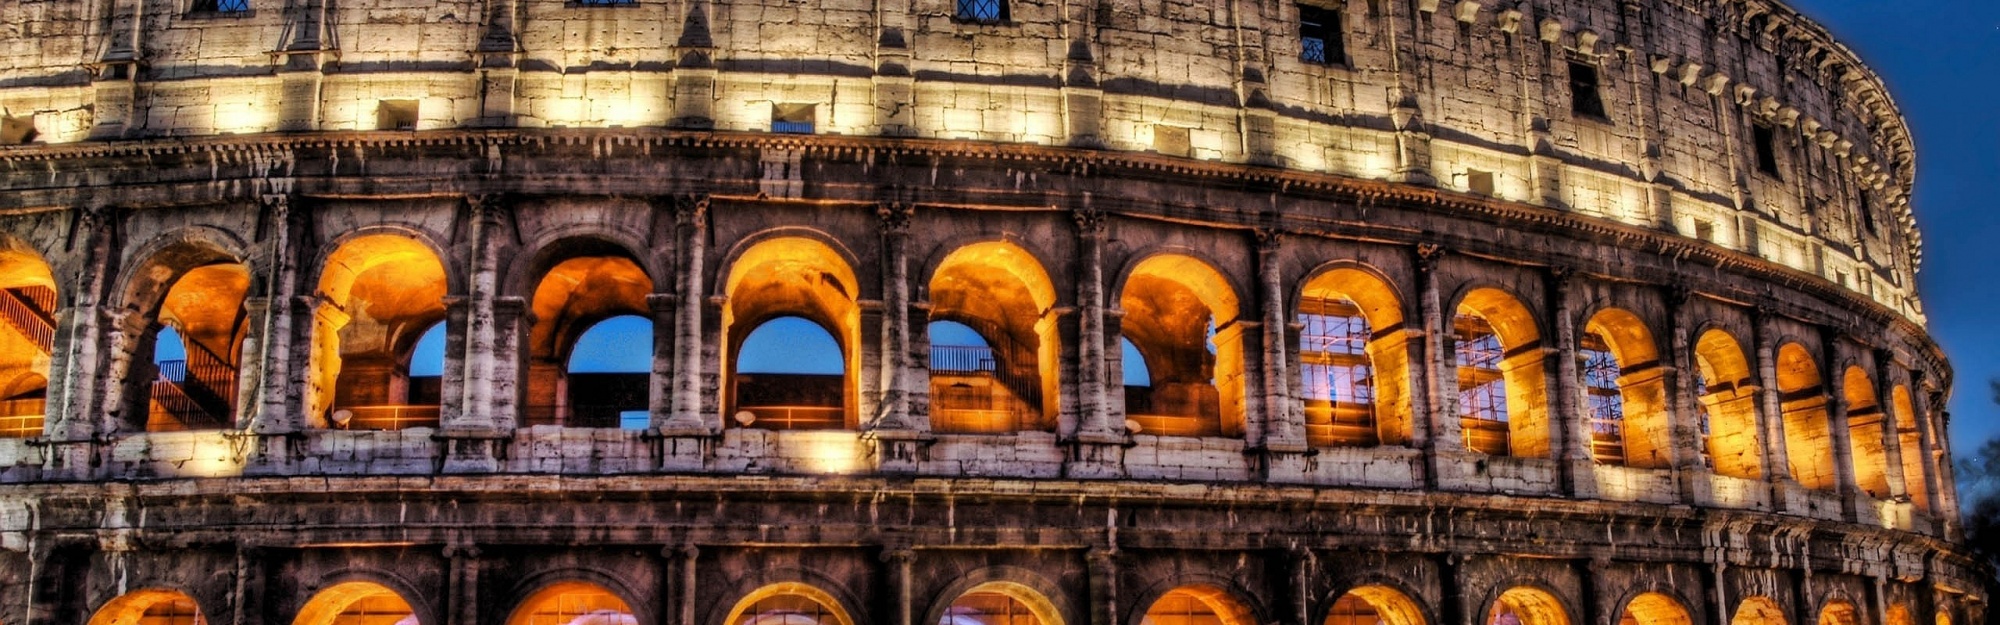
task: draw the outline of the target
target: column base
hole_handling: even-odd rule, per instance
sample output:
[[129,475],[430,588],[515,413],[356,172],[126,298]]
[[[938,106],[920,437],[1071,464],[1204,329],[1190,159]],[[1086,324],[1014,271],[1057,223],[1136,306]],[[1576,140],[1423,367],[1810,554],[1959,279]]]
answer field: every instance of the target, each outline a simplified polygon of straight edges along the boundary
[[874,444],[871,452],[874,456],[877,471],[886,474],[914,474],[918,472],[921,462],[926,459],[926,449],[935,439],[924,432],[911,429],[895,429],[891,430],[876,430],[864,434],[864,438]]
[[1263,448],[1245,450],[1259,478],[1266,482],[1289,484],[1309,484],[1318,468],[1318,452],[1305,445],[1270,445]]
[[449,474],[475,474],[500,472],[506,453],[507,443],[511,438],[509,434],[487,431],[447,431],[438,432],[433,438],[441,442],[444,448],[441,453],[439,472]]
[[91,478],[100,464],[99,447],[95,441],[87,439],[80,440],[49,440],[42,443],[46,448],[42,472],[43,479],[53,481],[82,480]]
[[303,446],[304,434],[297,432],[276,433],[245,433],[237,436],[249,439],[250,453],[243,466],[242,473],[247,476],[268,475],[289,475],[297,472],[296,461],[304,459]]
[[1125,451],[1131,444],[1125,436],[1080,434],[1077,438],[1067,441],[1066,449],[1068,453],[1063,468],[1063,477],[1073,479],[1121,479],[1125,477],[1124,460]]
[[703,428],[663,428],[646,433],[647,437],[655,439],[657,443],[654,447],[656,458],[655,469],[662,472],[695,472],[705,469],[718,434]]

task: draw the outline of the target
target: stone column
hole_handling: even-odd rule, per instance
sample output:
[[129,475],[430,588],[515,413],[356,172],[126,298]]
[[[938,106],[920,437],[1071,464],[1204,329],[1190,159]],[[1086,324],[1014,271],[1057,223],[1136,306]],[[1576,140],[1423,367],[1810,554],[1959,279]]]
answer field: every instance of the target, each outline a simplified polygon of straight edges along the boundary
[[1579,366],[1579,335],[1573,309],[1570,302],[1574,285],[1574,272],[1572,268],[1558,266],[1550,269],[1548,282],[1550,303],[1549,309],[1553,320],[1555,344],[1552,349],[1545,346],[1544,353],[1554,355],[1555,364],[1543,367],[1553,377],[1554,401],[1549,407],[1554,433],[1558,438],[1553,444],[1563,479],[1564,492],[1579,498],[1591,498],[1596,496],[1595,467],[1592,451],[1592,425],[1584,412],[1582,398],[1583,388]]
[[[1879,427],[1884,453],[1885,475],[1889,490],[1889,498],[1900,503],[1908,504],[1910,490],[1903,460],[1903,453],[1915,453],[1915,450],[1903,450],[1898,425],[1901,415],[1894,403],[1893,358],[1888,350],[1876,349],[1872,353],[1875,370],[1872,375],[1878,408],[1882,416]],[[1911,508],[1906,505],[1902,508],[1906,510]]]
[[1113,547],[1092,547],[1086,555],[1088,580],[1087,625],[1121,625],[1122,621],[1118,611],[1117,552]]
[[1103,249],[1107,236],[1106,215],[1093,209],[1081,208],[1073,212],[1078,234],[1078,360],[1077,369],[1079,410],[1077,431],[1071,439],[1072,454],[1065,468],[1066,476],[1076,478],[1115,478],[1122,474],[1122,446],[1127,440],[1122,424],[1112,424],[1110,383],[1107,350],[1115,349],[1117,335],[1107,333],[1105,282],[1103,268]]
[[236,549],[236,558],[233,590],[231,600],[233,622],[240,624],[254,623],[262,621],[264,568],[261,548],[239,543]]
[[885,203],[878,207],[883,248],[881,271],[883,283],[878,365],[880,400],[874,414],[864,426],[872,435],[876,449],[875,456],[879,472],[910,473],[917,471],[921,446],[927,436],[928,424],[913,419],[910,413],[910,394],[918,381],[914,373],[911,333],[913,323],[925,323],[912,318],[908,250],[909,229],[915,206],[904,203]]
[[1430,489],[1438,489],[1449,483],[1460,458],[1466,455],[1458,404],[1457,370],[1451,349],[1455,337],[1451,323],[1455,315],[1445,310],[1439,284],[1438,265],[1446,252],[1441,246],[1420,243],[1415,249],[1415,265],[1418,276],[1420,329],[1413,346],[1410,368],[1412,396],[1422,394],[1425,400],[1421,406],[1413,406],[1413,418],[1422,418],[1424,423],[1412,429],[1423,431],[1418,443],[1425,455],[1425,486]]
[[1263,464],[1266,478],[1275,481],[1299,481],[1309,470],[1305,461],[1310,448],[1304,422],[1303,408],[1293,395],[1290,347],[1287,334],[1286,291],[1281,267],[1282,235],[1274,230],[1257,230],[1261,313],[1262,349],[1261,360],[1263,427],[1261,444],[1266,456]]
[[500,348],[505,330],[497,317],[498,283],[498,244],[504,200],[496,195],[467,196],[471,262],[462,359],[461,396],[453,399],[462,405],[457,418],[442,423],[438,436],[445,445],[444,473],[489,472],[499,469],[495,451],[500,434],[495,400],[498,374],[502,371]]
[[709,26],[711,0],[690,0],[685,3],[681,33],[673,47],[675,57],[673,73],[673,116],[668,123],[668,127],[692,129],[714,128],[714,107],[716,94],[717,70],[715,63],[715,49]]
[[906,547],[887,548],[879,555],[886,569],[885,573],[887,597],[884,603],[890,610],[885,625],[912,625],[913,619],[912,563],[914,555],[912,550]]
[[[1865,507],[1862,501],[1869,498],[1858,486],[1848,414],[1849,407],[1845,393],[1841,389],[1842,374],[1831,365],[1837,362],[1836,330],[1822,328],[1823,348],[1821,362],[1815,363],[1822,372],[1821,392],[1826,400],[1830,443],[1832,447],[1837,483],[1836,491],[1842,503],[1843,517],[1850,521],[1862,522]],[[1872,521],[1873,514],[1866,514],[1868,521]]]
[[474,56],[479,68],[481,101],[479,117],[473,125],[493,127],[514,125],[515,121],[515,98],[518,74],[519,45],[514,20],[518,10],[518,0],[486,0],[484,10],[486,17],[482,22],[484,29],[474,51]]
[[1772,485],[1772,502],[1774,510],[1788,510],[1789,494],[1799,487],[1791,474],[1788,456],[1781,397],[1777,377],[1776,362],[1777,350],[1775,329],[1771,327],[1773,314],[1770,310],[1760,307],[1753,314],[1753,341],[1755,345],[1759,406],[1757,417],[1759,434],[1766,454],[1764,461],[1765,475]]
[[650,293],[645,296],[652,328],[653,345],[648,387],[649,428],[657,433],[670,419],[673,408],[673,394],[674,366],[676,361],[675,326],[678,303],[678,297],[671,293]]
[[673,578],[672,584],[674,591],[668,596],[669,614],[666,621],[669,625],[696,625],[696,619],[698,579],[697,574],[697,560],[701,549],[691,543],[684,543],[675,547],[669,547],[666,551],[672,565],[671,574]]
[[1288,601],[1284,606],[1285,612],[1280,615],[1282,622],[1291,625],[1308,625],[1312,623],[1311,612],[1313,605],[1312,582],[1320,576],[1316,555],[1310,548],[1298,547],[1285,554],[1289,562],[1291,575],[1287,576],[1284,595]]
[[[254,474],[269,469],[281,470],[290,463],[290,436],[304,428],[310,417],[298,401],[302,396],[300,382],[315,371],[309,370],[293,373],[292,349],[303,342],[295,328],[296,300],[299,280],[294,235],[303,231],[304,211],[293,211],[290,194],[276,193],[261,196],[268,231],[264,252],[268,269],[265,297],[245,300],[253,322],[254,346],[247,337],[239,369],[239,383],[246,389],[248,422],[244,426],[259,438],[245,472]],[[307,350],[313,337],[306,333]]]
[[58,306],[49,368],[44,430],[49,446],[44,461],[44,477],[54,479],[86,477],[95,454],[93,441],[98,433],[97,421],[107,410],[103,401],[112,379],[105,376],[105,361],[110,314],[97,297],[109,290],[105,287],[114,271],[110,264],[116,256],[114,222],[106,208],[79,208],[74,211],[65,252],[70,252],[70,260],[55,268],[56,276],[71,286],[59,294],[67,298],[66,305]]
[[443,554],[447,561],[447,593],[443,601],[444,625],[480,625],[479,613],[480,597],[478,590],[478,559],[481,551],[473,544],[460,538],[454,538],[443,548]]
[[1693,292],[1684,286],[1673,286],[1665,292],[1668,324],[1668,361],[1663,364],[1668,403],[1667,408],[1672,455],[1670,462],[1679,491],[1679,500],[1690,505],[1707,503],[1711,497],[1710,479],[1711,471],[1701,460],[1706,442],[1701,435],[1701,408],[1698,399],[1703,389],[1696,389],[1693,336],[1694,323],[1687,304]]
[[676,308],[673,314],[673,341],[671,393],[671,407],[666,419],[658,425],[663,433],[672,436],[707,436],[715,430],[704,416],[702,377],[704,362],[703,328],[705,295],[704,270],[708,197],[687,195],[674,197],[676,258],[675,267]]
[[1929,379],[1922,370],[1913,371],[1913,402],[1920,417],[1920,433],[1930,451],[1926,456],[1926,464],[1936,496],[1934,506],[1944,526],[1944,535],[1950,540],[1959,540],[1958,500],[1948,440],[1949,413],[1938,407],[1944,403],[1943,390],[1930,388]]
[[1918,487],[1924,489],[1929,506],[1922,511],[1934,518],[1947,520],[1956,515],[1956,508],[1944,506],[1936,460],[1937,443],[1933,436],[1932,417],[1928,410],[1929,403],[1925,386],[1926,380],[1924,372],[1920,370],[1909,370],[1909,392],[1911,399],[1912,422],[1917,429],[1919,441],[1920,466],[1922,470]]

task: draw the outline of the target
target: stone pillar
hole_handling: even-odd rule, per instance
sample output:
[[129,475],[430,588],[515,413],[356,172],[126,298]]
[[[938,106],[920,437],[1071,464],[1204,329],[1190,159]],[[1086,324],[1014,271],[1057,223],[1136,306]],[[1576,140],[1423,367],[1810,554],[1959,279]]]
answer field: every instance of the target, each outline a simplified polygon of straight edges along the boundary
[[1262,347],[1261,359],[1263,430],[1260,441],[1265,454],[1264,463],[1265,478],[1274,481],[1301,481],[1309,471],[1306,460],[1310,447],[1305,429],[1303,408],[1294,396],[1292,384],[1295,374],[1289,367],[1291,360],[1287,329],[1290,325],[1286,309],[1286,290],[1282,272],[1282,234],[1271,230],[1257,230],[1261,313]]
[[1917,429],[1919,440],[1919,449],[1915,452],[1920,454],[1922,472],[1918,477],[1922,480],[1918,487],[1925,489],[1929,506],[1922,511],[1935,518],[1947,521],[1956,516],[1957,508],[1944,506],[1939,472],[1937,468],[1937,455],[1938,443],[1933,436],[1932,417],[1928,410],[1929,403],[1925,387],[1926,379],[1923,370],[1910,370],[1909,375],[1909,392],[1911,399],[1912,422]]
[[477,625],[481,623],[479,612],[480,600],[478,589],[479,558],[480,550],[468,541],[454,539],[445,546],[443,553],[447,561],[447,593],[442,604],[445,625]]
[[1298,547],[1285,554],[1289,562],[1290,575],[1284,580],[1287,586],[1283,595],[1287,600],[1280,622],[1286,625],[1308,625],[1312,623],[1311,613],[1314,603],[1312,594],[1313,580],[1320,578],[1316,555],[1310,548]]
[[673,73],[673,99],[674,114],[668,123],[669,127],[691,129],[708,129],[714,126],[715,87],[717,79],[717,70],[715,64],[715,49],[709,26],[710,0],[691,0],[685,3],[681,33],[673,48],[676,57]]
[[[1859,521],[1864,513],[1862,501],[1870,498],[1858,486],[1848,413],[1850,407],[1842,388],[1843,372],[1836,369],[1838,349],[1836,344],[1838,335],[1834,329],[1822,328],[1820,332],[1823,338],[1821,362],[1815,363],[1822,372],[1821,391],[1826,400],[1830,443],[1832,447],[1837,483],[1836,491],[1842,503],[1843,517],[1850,521]],[[1870,522],[1873,515],[1868,514]]]
[[1693,292],[1682,285],[1668,288],[1665,294],[1668,324],[1668,362],[1662,363],[1665,377],[1663,381],[1668,395],[1667,411],[1672,453],[1670,460],[1681,502],[1692,505],[1709,503],[1712,494],[1710,483],[1711,471],[1702,461],[1706,442],[1701,435],[1701,410],[1699,399],[1703,389],[1697,389],[1694,360],[1694,322],[1687,304]]
[[1121,625],[1122,621],[1118,609],[1119,602],[1117,578],[1118,574],[1117,551],[1111,547],[1092,547],[1086,555],[1088,582],[1086,625]]
[[649,428],[657,433],[670,419],[673,407],[673,393],[674,367],[676,360],[675,327],[678,298],[672,293],[650,293],[645,296],[652,328],[653,345],[648,387]]
[[1594,498],[1596,494],[1595,467],[1592,451],[1592,426],[1584,412],[1582,398],[1584,392],[1579,366],[1579,335],[1571,301],[1574,284],[1573,268],[1557,266],[1550,269],[1548,284],[1550,317],[1553,321],[1555,346],[1543,352],[1554,356],[1555,364],[1543,367],[1553,378],[1553,402],[1549,408],[1555,436],[1560,437],[1554,441],[1565,493],[1580,498]]
[[909,228],[915,206],[904,203],[886,203],[878,207],[883,248],[881,271],[883,283],[878,365],[880,400],[873,416],[863,425],[875,441],[877,470],[892,473],[911,473],[917,470],[922,446],[928,437],[928,425],[911,418],[909,394],[918,382],[912,370],[911,325],[925,321],[912,319],[908,250]]
[[453,398],[462,405],[454,420],[442,423],[438,436],[445,445],[444,473],[491,472],[499,468],[495,450],[501,437],[500,415],[496,413],[499,382],[497,375],[517,369],[500,364],[502,343],[514,343],[501,335],[507,331],[498,317],[498,240],[501,228],[501,212],[506,209],[503,199],[495,195],[467,196],[472,253],[462,356],[461,397]]
[[479,118],[471,125],[493,127],[513,126],[515,122],[515,99],[518,74],[518,61],[520,50],[514,20],[518,10],[518,0],[486,0],[484,4],[485,18],[482,22],[484,29],[474,51],[474,58],[479,68],[481,102]]
[[890,608],[884,625],[912,625],[913,619],[912,563],[914,555],[912,550],[906,547],[886,548],[879,556],[885,566],[886,594],[884,604]]
[[[1903,460],[1903,453],[1915,453],[1915,450],[1903,450],[1898,425],[1901,415],[1894,402],[1893,359],[1888,350],[1877,349],[1872,353],[1875,369],[1872,375],[1878,408],[1882,415],[1879,427],[1884,453],[1885,475],[1889,490],[1889,498],[1900,503],[1908,504],[1910,490]],[[1907,510],[1909,506],[1902,506]]]
[[1459,417],[1456,363],[1451,350],[1455,336],[1452,326],[1454,313],[1444,310],[1437,267],[1446,252],[1441,246],[1420,243],[1415,250],[1415,266],[1417,270],[1419,295],[1420,333],[1412,344],[1421,344],[1421,350],[1409,358],[1412,395],[1425,395],[1424,411],[1412,413],[1425,422],[1417,428],[1424,431],[1419,444],[1425,455],[1425,486],[1430,489],[1438,489],[1447,484],[1467,452],[1463,439],[1463,425]]
[[674,197],[676,258],[675,267],[676,308],[673,313],[673,351],[672,355],[671,408],[666,419],[658,424],[663,434],[674,436],[706,436],[714,431],[714,425],[704,415],[703,397],[704,343],[704,270],[708,197],[688,195]]
[[670,560],[673,592],[667,597],[666,603],[669,607],[666,621],[668,625],[696,625],[698,579],[697,574],[697,561],[700,551],[698,547],[691,543],[684,543],[678,546],[666,548],[666,554]]
[[1772,312],[1759,306],[1753,316],[1753,341],[1755,345],[1759,404],[1758,427],[1766,455],[1764,462],[1765,476],[1772,484],[1773,510],[1788,510],[1789,494],[1799,486],[1791,474],[1788,456],[1781,396],[1777,379],[1776,360],[1777,355],[1776,332],[1772,325]]
[[1920,418],[1920,431],[1931,451],[1926,457],[1927,464],[1937,496],[1934,505],[1944,526],[1944,534],[1948,540],[1959,540],[1959,506],[1948,439],[1949,413],[1938,407],[1944,404],[1943,389],[1933,389],[1923,371],[1915,371],[1913,399]]
[[1396,107],[1391,112],[1391,120],[1396,129],[1397,157],[1395,181],[1413,185],[1432,186],[1437,182],[1432,172],[1431,135],[1428,131],[1420,109],[1417,105],[1414,97],[1401,99]]
[[73,213],[65,252],[70,252],[68,261],[55,268],[57,279],[71,285],[60,293],[68,300],[57,308],[49,368],[44,436],[50,445],[44,459],[44,477],[51,479],[85,478],[95,463],[98,419],[109,410],[103,402],[112,379],[105,375],[107,349],[111,315],[99,300],[115,270],[109,265],[117,255],[114,234],[115,221],[106,208],[78,208]]
[[231,600],[233,622],[240,625],[264,621],[261,611],[264,605],[263,597],[264,573],[262,550],[254,546],[239,543],[237,547],[233,590]]
[[1072,453],[1065,467],[1066,476],[1074,478],[1115,478],[1122,474],[1122,445],[1128,441],[1121,424],[1112,423],[1110,384],[1107,350],[1115,350],[1117,335],[1107,333],[1106,288],[1103,267],[1103,252],[1107,231],[1106,215],[1093,209],[1081,208],[1073,212],[1078,234],[1078,368],[1079,424],[1071,441]]

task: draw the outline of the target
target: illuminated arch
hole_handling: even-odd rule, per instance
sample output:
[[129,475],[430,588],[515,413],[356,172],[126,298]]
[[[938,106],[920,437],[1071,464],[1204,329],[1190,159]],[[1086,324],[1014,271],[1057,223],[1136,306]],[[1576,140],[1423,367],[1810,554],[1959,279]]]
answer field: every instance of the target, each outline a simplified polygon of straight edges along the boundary
[[344,418],[351,429],[392,429],[437,425],[439,409],[435,401],[418,403],[412,396],[408,369],[409,353],[423,333],[445,319],[446,269],[431,246],[402,234],[368,234],[342,242],[325,260],[316,292],[320,300],[312,320],[312,339],[308,355],[313,384],[309,386],[306,411],[314,421],[324,423],[328,413],[340,411],[336,423]]
[[1704,452],[1715,474],[1746,479],[1761,479],[1763,475],[1763,450],[1757,424],[1758,400],[1757,383],[1740,344],[1729,334],[1719,329],[1709,329],[1701,334],[1695,344],[1696,386],[1706,442]]
[[1245,385],[1242,328],[1238,322],[1238,298],[1227,280],[1211,266],[1195,258],[1177,254],[1161,254],[1146,258],[1130,270],[1121,293],[1120,306],[1124,312],[1122,331],[1146,357],[1152,381],[1149,393],[1126,396],[1126,415],[1146,433],[1180,436],[1239,436],[1243,434]]
[[1040,262],[1029,252],[1012,243],[995,241],[970,244],[956,249],[940,261],[928,284],[932,320],[962,323],[979,334],[986,347],[932,345],[930,395],[932,430],[939,432],[997,432],[1021,429],[1037,430],[1053,428],[1059,395],[1059,337],[1056,328],[1055,287]]
[[749,593],[731,608],[723,625],[855,625],[840,601],[827,592],[808,584],[793,582],[784,582],[765,586]]
[[1405,594],[1393,588],[1381,585],[1366,585],[1355,588],[1344,594],[1330,606],[1322,625],[1425,625],[1426,621],[1421,608]]
[[198,604],[192,597],[177,591],[161,589],[145,589],[126,593],[99,607],[87,625],[201,625],[207,623]]
[[0,437],[21,438],[40,436],[44,430],[49,369],[54,343],[57,311],[60,305],[59,292],[50,268],[40,255],[28,249],[14,249],[15,242],[10,237],[0,243],[0,272]]
[[1655,469],[1670,467],[1673,444],[1664,373],[1655,343],[1645,323],[1630,311],[1608,307],[1594,314],[1585,325],[1579,348],[1588,403],[1585,408],[1591,426],[1593,458],[1600,463]]
[[1568,611],[1559,600],[1548,592],[1530,587],[1514,587],[1502,593],[1489,608],[1485,621],[1485,625],[1569,625]]
[[1854,605],[1844,600],[1834,600],[1827,603],[1821,610],[1817,621],[1817,625],[1861,625],[1859,614]]
[[[619,427],[619,410],[602,408],[596,404],[580,409],[579,396],[593,396],[599,392],[598,383],[612,386],[624,395],[646,392],[648,374],[635,382],[627,376],[611,380],[579,379],[573,388],[568,365],[582,335],[606,319],[630,315],[650,320],[651,310],[646,298],[655,290],[653,281],[637,262],[621,248],[593,240],[559,242],[543,253],[536,267],[545,267],[528,305],[534,320],[528,334],[526,396],[531,398],[522,411],[523,425],[559,425],[575,427]],[[653,351],[650,339],[630,346],[644,352],[649,359]]]
[[1316,446],[1334,445],[1403,444],[1410,442],[1414,427],[1409,378],[1409,346],[1402,305],[1393,287],[1376,273],[1350,266],[1330,269],[1313,276],[1300,290],[1297,317],[1302,329],[1298,346],[1300,381],[1309,441]]
[[1887,459],[1885,428],[1887,417],[1870,377],[1860,366],[1850,366],[1843,372],[1842,391],[1847,410],[1849,450],[1857,487],[1875,499],[1887,499],[1893,494],[1889,480],[1890,468]]
[[[130,312],[117,330],[130,338],[122,365],[121,404],[127,425],[153,431],[226,428],[234,425],[238,399],[238,368],[241,342],[251,325],[243,306],[251,281],[249,267],[195,231],[164,245],[133,267],[122,295]],[[185,360],[160,363],[143,355],[151,353],[163,328],[173,328],[186,344]]]
[[1628,602],[1620,617],[1619,625],[1694,625],[1692,615],[1681,602],[1674,598],[1658,592],[1647,592],[1634,597]]
[[1495,455],[1541,458],[1552,457],[1551,423],[1547,399],[1549,392],[1539,331],[1533,315],[1512,295],[1495,288],[1477,288],[1466,294],[1456,309],[1454,352],[1456,357],[1459,394],[1459,408],[1465,443],[1470,450]]
[[301,608],[291,625],[418,625],[419,621],[409,603],[395,591],[372,582],[352,581],[334,585],[319,592]]
[[941,613],[936,625],[1064,625],[1060,610],[1046,597],[1032,588],[1013,582],[994,581],[980,584],[959,595]]
[[551,584],[531,594],[518,605],[506,621],[507,625],[638,625],[636,615],[628,603],[618,595],[599,585],[578,581],[563,581]]
[[1914,621],[1908,608],[1903,604],[1899,603],[1895,603],[1888,606],[1885,615],[1885,625],[1914,625]]
[[[857,405],[860,366],[859,281],[841,253],[821,241],[800,236],[787,236],[763,240],[745,249],[730,266],[722,287],[728,302],[723,311],[722,334],[726,338],[723,369],[730,377],[725,386],[727,413],[746,411],[744,400],[784,385],[779,379],[744,377],[735,369],[745,340],[768,321],[784,317],[797,317],[818,325],[835,339],[843,369],[839,383],[839,423],[846,428],[858,427]],[[759,427],[776,427],[781,421],[770,415],[758,415]],[[818,381],[801,379],[800,383],[819,387]],[[811,419],[808,427],[821,427],[819,419]],[[755,414],[759,408],[752,406],[747,410]]]
[[1931,510],[1926,464],[1922,450],[1921,434],[1910,394],[1906,386],[1899,384],[1891,389],[1891,405],[1903,468],[1904,490],[1918,510]]
[[1729,625],[1787,625],[1788,620],[1783,611],[1773,599],[1763,596],[1753,596],[1745,599],[1739,603]]
[[1219,587],[1198,584],[1177,587],[1163,594],[1150,605],[1140,621],[1141,625],[1257,625],[1257,620],[1249,608],[1227,591]]
[[1820,371],[1811,354],[1799,343],[1786,343],[1778,349],[1776,362],[1781,404],[1782,421],[1786,438],[1786,450],[1793,477],[1804,487],[1817,490],[1833,490],[1839,485],[1839,478],[1834,457],[1826,393]]

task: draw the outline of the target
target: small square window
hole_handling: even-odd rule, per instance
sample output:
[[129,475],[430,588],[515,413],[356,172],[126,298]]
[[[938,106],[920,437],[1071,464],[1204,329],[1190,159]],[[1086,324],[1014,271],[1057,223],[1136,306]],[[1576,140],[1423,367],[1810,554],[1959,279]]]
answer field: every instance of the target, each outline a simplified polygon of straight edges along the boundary
[[1694,225],[1694,230],[1695,238],[1707,242],[1715,242],[1715,225],[1712,221],[1696,219]]
[[1752,127],[1753,140],[1757,167],[1758,172],[1774,177],[1780,177],[1779,166],[1776,153],[1776,139],[1774,130],[1768,125],[1757,124]]
[[775,133],[802,134],[811,134],[815,133],[816,111],[816,104],[802,104],[780,103],[773,105],[771,131]]
[[420,104],[418,100],[381,100],[378,104],[376,130],[415,130],[419,119]]
[[637,0],[570,0],[570,4],[574,6],[586,7],[605,6],[629,6],[637,4]]
[[1573,61],[1568,64],[1569,68],[1570,86],[1572,94],[1572,110],[1576,115],[1605,119],[1607,115],[1600,91],[1601,87],[1597,68],[1589,64]]
[[1175,126],[1156,124],[1154,128],[1153,147],[1156,152],[1165,155],[1187,157],[1191,155],[1191,141],[1189,129]]
[[247,13],[250,9],[248,0],[194,0],[190,12],[199,13]]
[[1473,193],[1492,197],[1495,193],[1495,177],[1494,172],[1476,169],[1468,169],[1466,175],[1468,190]]
[[1300,14],[1299,35],[1301,46],[1300,58],[1303,62],[1325,65],[1342,64],[1346,62],[1340,17],[1338,11],[1309,5],[1297,5]]
[[1005,22],[1010,19],[1007,0],[955,0],[956,6],[954,18],[960,21],[987,24],[996,24]]
[[1866,232],[1872,236],[1879,235],[1879,230],[1873,205],[1869,197],[1865,192],[1858,196],[1858,216],[1861,221]]

